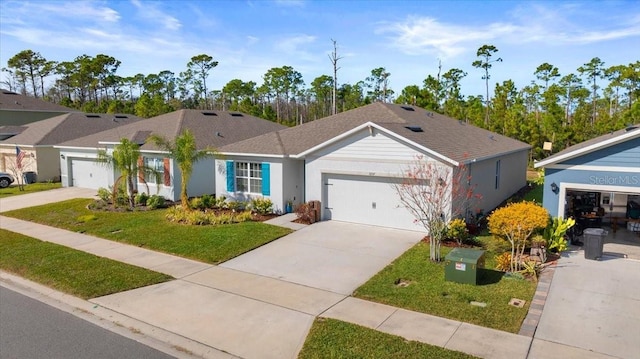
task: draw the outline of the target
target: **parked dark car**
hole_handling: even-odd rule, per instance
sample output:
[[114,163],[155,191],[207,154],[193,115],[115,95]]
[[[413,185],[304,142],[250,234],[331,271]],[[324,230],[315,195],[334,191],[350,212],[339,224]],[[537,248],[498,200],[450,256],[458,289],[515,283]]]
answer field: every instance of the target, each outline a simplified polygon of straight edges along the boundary
[[14,178],[8,173],[4,172],[0,172],[0,188],[5,188],[7,187],[14,182]]

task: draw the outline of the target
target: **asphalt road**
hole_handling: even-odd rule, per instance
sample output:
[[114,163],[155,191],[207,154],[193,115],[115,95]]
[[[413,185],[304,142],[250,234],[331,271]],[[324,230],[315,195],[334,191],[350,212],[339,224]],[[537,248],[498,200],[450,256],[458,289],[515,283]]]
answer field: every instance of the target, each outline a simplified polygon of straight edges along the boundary
[[54,359],[83,359],[87,358],[98,359],[121,359],[125,358],[148,359],[167,359],[173,357],[85,321],[70,314],[0,286],[0,359],[37,359],[41,358]]

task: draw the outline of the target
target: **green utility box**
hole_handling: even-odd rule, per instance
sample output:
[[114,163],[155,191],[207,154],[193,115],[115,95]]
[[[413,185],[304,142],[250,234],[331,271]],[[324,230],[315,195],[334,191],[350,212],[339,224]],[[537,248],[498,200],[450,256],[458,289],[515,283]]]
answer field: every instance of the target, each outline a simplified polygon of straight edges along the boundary
[[479,276],[479,269],[484,267],[484,255],[485,251],[465,248],[454,248],[445,258],[445,280],[460,283],[477,285]]

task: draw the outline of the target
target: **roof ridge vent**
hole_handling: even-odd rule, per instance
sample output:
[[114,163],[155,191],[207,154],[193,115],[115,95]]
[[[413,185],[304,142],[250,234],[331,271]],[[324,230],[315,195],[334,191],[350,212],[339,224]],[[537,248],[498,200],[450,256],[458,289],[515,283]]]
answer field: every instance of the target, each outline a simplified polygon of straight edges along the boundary
[[405,126],[405,128],[413,132],[424,132],[422,128],[419,126]]
[[233,117],[243,117],[244,115],[242,113],[232,112],[229,114]]
[[99,118],[102,117],[98,114],[86,114],[84,115],[88,118]]
[[117,119],[125,119],[129,117],[126,115],[115,115],[114,117]]
[[409,106],[399,106],[403,109],[407,111],[415,111],[415,109],[413,107]]
[[217,113],[213,112],[202,111],[204,112],[200,112],[205,116],[218,116]]
[[3,94],[8,95],[18,95],[17,93],[10,91],[2,91]]

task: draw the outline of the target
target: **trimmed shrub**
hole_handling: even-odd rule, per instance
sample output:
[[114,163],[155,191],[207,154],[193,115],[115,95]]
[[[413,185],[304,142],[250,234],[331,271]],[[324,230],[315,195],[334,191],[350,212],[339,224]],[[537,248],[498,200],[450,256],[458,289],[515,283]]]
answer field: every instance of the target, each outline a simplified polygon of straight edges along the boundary
[[241,211],[245,210],[246,206],[246,204],[245,202],[237,201],[229,201],[231,202],[226,202],[227,206],[225,207],[234,211]]
[[147,206],[151,208],[151,209],[155,209],[159,208],[164,207],[165,203],[165,198],[161,196],[157,195],[151,195],[147,201]]
[[265,215],[270,214],[273,212],[273,203],[270,199],[264,198],[256,198],[251,201],[251,208],[256,212],[261,215]]
[[194,197],[196,198],[191,198],[189,202],[189,207],[193,209],[196,209],[203,210],[204,208],[202,199],[198,197]]
[[214,201],[212,207],[215,208],[225,208],[226,204],[226,198],[225,196],[222,196],[214,198]]
[[111,202],[112,193],[109,189],[101,187],[101,188],[98,189],[97,196],[103,201],[109,203]]
[[446,236],[451,239],[455,239],[460,246],[465,241],[466,241],[469,235],[467,228],[466,222],[462,219],[456,218],[449,222],[447,229]]
[[206,194],[201,197],[201,204],[203,208],[201,209],[213,208],[215,203],[215,198],[211,195]]
[[149,198],[149,195],[145,192],[138,192],[140,193],[136,194],[135,199],[134,198],[136,204],[144,206],[146,205]]

